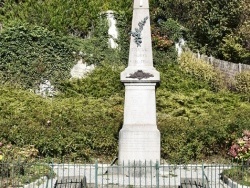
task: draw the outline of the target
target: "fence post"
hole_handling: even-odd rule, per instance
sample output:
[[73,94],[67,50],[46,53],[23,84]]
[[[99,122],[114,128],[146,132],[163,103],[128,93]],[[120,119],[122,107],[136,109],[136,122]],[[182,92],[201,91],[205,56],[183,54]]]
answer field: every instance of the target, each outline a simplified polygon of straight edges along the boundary
[[242,71],[242,67],[240,62],[238,65],[238,67],[239,71],[237,72],[241,73]]
[[[50,183],[51,185],[50,184],[51,188],[54,187],[53,185],[54,171],[54,166],[53,159],[51,163],[50,176],[47,180],[47,182],[50,180],[52,182]],[[46,188],[48,188],[48,183],[47,183]]]
[[156,167],[155,165],[156,169],[156,188],[159,188],[159,163],[160,162],[156,161]]
[[95,165],[95,188],[98,188],[98,164],[96,160]]
[[202,160],[202,187],[204,187],[204,175],[205,177],[204,170],[204,162]]

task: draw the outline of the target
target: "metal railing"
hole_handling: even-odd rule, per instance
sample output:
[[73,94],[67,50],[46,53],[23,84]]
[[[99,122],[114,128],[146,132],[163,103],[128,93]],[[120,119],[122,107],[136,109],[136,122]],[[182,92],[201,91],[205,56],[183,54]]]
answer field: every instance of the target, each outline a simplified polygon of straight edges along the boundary
[[[181,165],[160,163],[156,162],[144,163],[129,162],[121,165],[112,165],[95,163],[93,164],[65,163],[47,163],[40,161],[30,163],[18,162],[8,163],[0,162],[0,188],[11,188],[15,187],[32,188],[49,188],[70,187],[74,188],[89,187],[93,188],[102,187],[111,187],[115,188],[120,187],[125,187],[129,188],[136,187],[166,187],[171,188],[202,187],[206,188],[221,187],[221,188],[228,187],[247,187],[235,182],[225,175],[222,175],[224,171],[235,168],[240,169],[245,172],[248,172],[248,166],[243,167],[242,165],[230,164],[188,164]],[[246,174],[241,173],[242,180]]]

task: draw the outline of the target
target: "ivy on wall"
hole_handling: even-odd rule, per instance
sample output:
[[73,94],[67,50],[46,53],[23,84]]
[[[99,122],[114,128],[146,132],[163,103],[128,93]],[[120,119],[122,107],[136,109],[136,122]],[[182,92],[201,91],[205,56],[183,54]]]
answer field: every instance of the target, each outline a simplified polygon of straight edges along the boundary
[[119,63],[121,53],[117,50],[108,48],[108,41],[107,24],[105,16],[100,18],[93,33],[93,37],[89,39],[84,39],[67,35],[63,35],[54,32],[42,27],[17,22],[6,25],[0,33],[0,74],[3,82],[9,81],[20,85],[25,88],[30,88],[35,89],[40,85],[38,84],[48,79],[54,86],[70,78],[70,71],[79,58],[78,52],[82,51],[84,60],[89,64],[100,64],[104,62]]
[[55,83],[65,78],[69,77],[69,71],[74,63],[73,51],[77,49],[77,43],[75,39],[58,35],[44,28],[37,26],[29,26],[26,24],[15,24],[8,27],[4,28],[0,35],[0,58],[1,60],[0,69],[4,81],[13,81],[18,82],[26,88],[34,87],[43,79],[48,79]]

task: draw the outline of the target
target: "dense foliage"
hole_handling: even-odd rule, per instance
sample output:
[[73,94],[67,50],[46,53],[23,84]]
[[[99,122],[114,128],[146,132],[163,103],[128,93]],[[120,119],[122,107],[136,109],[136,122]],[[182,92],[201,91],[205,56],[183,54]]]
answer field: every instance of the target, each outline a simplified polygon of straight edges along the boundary
[[4,28],[0,35],[0,42],[1,46],[0,51],[0,57],[1,61],[0,70],[4,81],[11,80],[15,82],[21,83],[24,87],[28,88],[36,86],[44,79],[48,79],[53,82],[57,82],[64,78],[70,77],[68,73],[74,62],[73,51],[77,51],[77,40],[69,37],[64,37],[51,32],[44,28],[36,26],[33,27],[26,24],[17,24]]
[[1,46],[0,51],[0,57],[1,61],[0,68],[0,74],[3,81],[10,81],[22,85],[22,87],[35,89],[45,80],[49,80],[53,85],[58,84],[64,79],[70,78],[70,71],[73,66],[80,57],[78,55],[79,51],[82,51],[84,60],[89,64],[100,64],[104,61],[107,61],[111,63],[121,63],[119,52],[108,48],[107,37],[108,39],[107,30],[107,26],[105,20],[98,22],[93,38],[83,40],[79,38],[70,36],[66,36],[50,31],[47,29],[42,27],[19,23],[13,23],[6,25],[0,33],[0,42]]
[[10,20],[14,20],[42,26],[52,30],[66,34],[71,34],[75,36],[87,37],[87,36],[92,34],[95,29],[98,22],[103,12],[111,9],[112,10],[118,11],[122,10],[124,12],[131,8],[132,2],[128,0],[124,1],[97,0],[93,1],[85,0],[77,0],[73,1],[61,0],[46,0],[42,1],[32,0],[7,0],[2,3],[0,11],[0,22],[9,22]]
[[[69,81],[65,82],[61,94],[51,99],[45,99],[23,90],[6,85],[2,85],[0,92],[1,119],[0,124],[1,128],[0,139],[21,147],[32,144],[38,149],[40,156],[55,157],[59,158],[64,157],[91,160],[97,158],[104,160],[109,160],[117,155],[118,139],[118,134],[122,125],[123,117],[123,87],[119,80],[119,73],[122,68],[118,65],[107,65],[103,64],[87,77],[81,80]],[[219,155],[225,156],[231,142],[240,135],[243,129],[249,128],[249,122],[250,104],[238,95],[226,91],[212,92],[213,88],[209,83],[196,78],[192,75],[181,70],[179,66],[169,62],[164,65],[158,65],[157,68],[161,73],[161,84],[157,91],[157,103],[158,125],[161,132],[162,152],[162,158],[177,162],[206,159],[210,156]]]
[[224,149],[229,147],[231,142],[240,135],[243,130],[248,128],[250,120],[248,116],[250,111],[249,98],[234,94],[225,89],[221,89],[221,84],[216,88],[214,84],[211,84],[211,76],[214,81],[219,79],[215,73],[211,74],[209,67],[193,67],[191,70],[195,72],[186,72],[186,68],[190,68],[187,59],[182,68],[179,66],[169,64],[168,66],[158,68],[161,72],[161,85],[157,91],[158,125],[162,134],[162,157],[172,160],[176,162],[181,162],[198,159],[205,159],[215,155],[226,156],[227,150]]
[[[0,20],[1,24],[0,31],[0,76],[1,80],[0,95],[0,141],[7,146],[12,144],[14,148],[28,148],[32,145],[39,156],[87,160],[98,158],[102,160],[109,160],[117,155],[118,139],[118,134],[123,122],[123,112],[124,86],[120,83],[119,74],[125,68],[124,64],[127,63],[132,1],[114,1],[102,0],[90,1],[80,0],[72,1],[46,0],[42,1],[28,0],[6,0],[0,2]],[[216,155],[225,156],[233,140],[240,136],[242,130],[249,129],[250,119],[249,72],[237,75],[233,93],[225,85],[223,76],[209,65],[202,63],[187,52],[177,60],[173,44],[181,37],[188,38],[193,47],[229,59],[235,57],[235,61],[245,61],[248,57],[248,49],[243,45],[243,41],[248,42],[247,25],[239,12],[239,1],[231,1],[225,5],[228,10],[234,9],[228,15],[220,2],[210,0],[203,3],[199,1],[182,0],[178,1],[158,0],[151,0],[154,64],[161,73],[161,83],[157,90],[157,102],[158,126],[161,132],[162,158],[176,162],[182,162],[205,159]],[[109,49],[107,42],[107,20],[99,13],[109,9],[116,10],[117,25],[120,32],[118,41],[119,49]],[[96,65],[96,69],[82,79],[70,79],[69,71],[80,57],[78,51],[83,51],[83,59],[88,63]],[[55,85],[58,92],[53,98],[43,98],[26,89],[36,88],[42,79],[48,79]],[[235,19],[241,19],[242,26],[238,26]],[[227,56],[234,51],[235,55],[231,57]],[[6,157],[7,153],[3,152],[0,156]],[[246,16],[249,11],[244,9]],[[232,34],[237,33],[237,38]]]
[[159,20],[166,21],[171,18],[177,21],[182,25],[184,30],[183,37],[187,39],[190,47],[194,50],[198,50],[209,55],[235,62],[246,63],[250,63],[249,33],[249,0],[230,0],[224,1],[210,0],[204,1],[182,0],[175,1],[169,0],[161,0],[157,1],[152,1],[153,7],[152,14],[155,22],[159,22]]
[[76,97],[52,99],[44,99],[31,93],[5,86],[1,88],[1,128],[0,139],[4,140],[20,147],[31,144],[35,146],[39,151],[40,156],[60,157],[79,158],[83,159],[112,157],[116,153],[117,147],[118,130],[122,119],[122,98],[118,96],[114,96],[108,99],[103,99],[85,98],[81,96]]
[[[204,1],[182,0],[175,1],[169,0],[150,0],[152,23],[152,31],[156,36],[155,40],[164,39],[163,44],[168,45],[172,43],[169,39],[177,41],[180,36],[188,40],[188,45],[194,50],[198,50],[209,55],[238,63],[245,63],[249,64],[250,60],[250,52],[249,17],[250,13],[249,4],[249,0],[237,0],[222,1],[212,0]],[[51,0],[38,1],[34,0],[24,0],[20,1],[12,0],[4,0],[0,5],[0,23],[3,25],[13,20],[41,26],[57,32],[77,36],[84,38],[92,36],[95,31],[99,21],[105,11],[110,10],[116,11],[118,19],[118,25],[123,27],[127,33],[130,31],[132,8],[133,1],[129,0],[122,1],[110,0],[98,0],[94,1],[82,0],[71,1]],[[174,37],[166,26],[174,29],[177,25],[181,25],[181,32],[175,30]],[[123,32],[120,38],[126,39]]]

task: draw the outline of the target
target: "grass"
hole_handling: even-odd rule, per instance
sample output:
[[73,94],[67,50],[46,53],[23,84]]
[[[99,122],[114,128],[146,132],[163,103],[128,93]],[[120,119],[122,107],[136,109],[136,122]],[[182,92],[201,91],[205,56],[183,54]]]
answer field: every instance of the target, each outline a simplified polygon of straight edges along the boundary
[[50,166],[46,164],[34,163],[28,164],[16,163],[1,163],[0,169],[1,175],[0,177],[1,179],[0,183],[1,187],[10,186],[22,186],[26,184],[29,184],[38,180],[40,180],[36,183],[40,184],[42,183],[46,180],[44,179],[40,179],[43,177],[50,178],[54,176],[54,172],[52,171]]
[[250,170],[249,166],[245,167],[247,166],[236,166],[238,167],[234,167],[230,169],[224,170],[222,174],[223,178],[230,178],[230,179],[238,184],[248,186],[250,186]]

